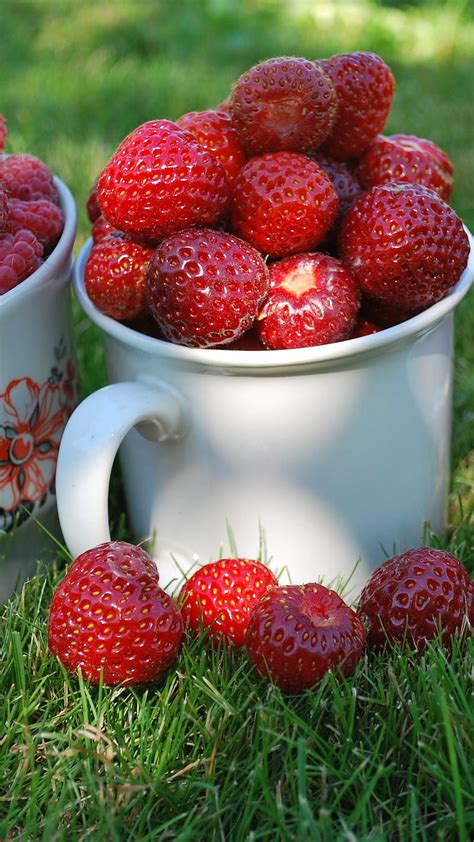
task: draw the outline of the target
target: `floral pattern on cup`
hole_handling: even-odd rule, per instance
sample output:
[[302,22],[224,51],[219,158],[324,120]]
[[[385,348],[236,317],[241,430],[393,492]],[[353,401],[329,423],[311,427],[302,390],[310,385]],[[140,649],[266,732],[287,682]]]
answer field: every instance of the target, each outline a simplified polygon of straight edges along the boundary
[[[50,494],[54,494],[54,483],[58,450],[64,427],[76,403],[77,380],[76,371],[72,361],[69,357],[64,363],[64,367],[54,366],[47,380],[41,384],[28,377],[12,380],[0,396],[0,529],[6,531],[27,519],[34,510],[43,506]],[[55,359],[64,354],[55,349]]]

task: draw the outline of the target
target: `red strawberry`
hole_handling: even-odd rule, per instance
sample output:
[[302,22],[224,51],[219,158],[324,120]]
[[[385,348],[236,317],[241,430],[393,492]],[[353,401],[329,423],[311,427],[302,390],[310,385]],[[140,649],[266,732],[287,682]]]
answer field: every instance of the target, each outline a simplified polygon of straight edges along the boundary
[[245,641],[250,659],[259,672],[273,681],[286,693],[301,693],[317,684],[330,669],[339,668],[346,676],[352,672],[362,654],[365,641],[365,631],[362,623],[354,612],[336,592],[318,584],[312,584],[271,587],[257,605],[249,621]]
[[124,236],[106,236],[93,245],[88,258],[85,271],[85,284],[87,293],[98,310],[114,319],[120,320],[131,319],[146,312],[146,275],[154,249],[133,242]]
[[386,643],[401,643],[405,641],[422,651],[426,644],[440,633],[445,644],[449,647],[449,638],[463,628],[467,621],[474,624],[474,585],[463,565],[452,555],[446,551],[424,547],[409,550],[386,561],[375,570],[362,592],[358,612],[368,629],[367,640],[379,648]]
[[234,189],[231,211],[231,221],[234,231],[260,251],[274,257],[280,257],[314,248],[322,241],[336,219],[339,203],[336,192],[328,176],[317,164],[304,155],[288,152],[278,152],[252,158],[240,171]]
[[353,173],[345,163],[335,160],[316,152],[315,154],[310,154],[309,157],[317,163],[325,172],[329,177],[335,189],[339,199],[339,216],[344,216],[352,206],[361,193],[362,189],[361,185]]
[[469,240],[457,215],[436,193],[420,185],[389,183],[374,188],[359,198],[342,222],[339,240],[339,253],[342,260],[366,294],[377,303],[402,312],[405,318],[411,313],[424,309],[442,298],[458,280],[467,263],[469,251]]
[[91,224],[95,223],[101,214],[101,210],[98,203],[97,190],[97,180],[90,190],[88,198],[86,204],[86,210],[87,216]]
[[243,646],[245,633],[252,612],[258,602],[269,587],[278,584],[276,578],[266,565],[258,561],[239,558],[226,558],[199,568],[187,581],[181,591],[178,600],[185,624],[193,631],[206,630],[208,636],[212,636],[215,645],[220,640],[225,639],[238,647]]
[[43,248],[31,231],[21,229],[14,234],[4,233],[0,235],[0,295],[8,292],[38,269],[42,262]]
[[415,183],[421,184],[433,190],[448,203],[450,199],[453,185],[452,165],[445,152],[430,141],[407,135],[394,135],[386,137],[379,135],[358,162],[355,171],[356,176],[364,188],[368,188],[391,181]]
[[330,133],[336,116],[336,96],[333,84],[319,63],[302,58],[282,57],[266,60],[254,66],[240,77],[235,84],[230,97],[230,111],[237,126],[242,143],[249,154],[256,155],[268,152],[285,151],[302,152],[317,148]]
[[356,338],[371,335],[381,331],[384,328],[366,319],[359,318],[352,333],[351,338]]
[[10,197],[28,201],[47,198],[55,203],[59,202],[58,192],[54,183],[52,172],[46,164],[35,156],[28,154],[16,154],[0,159],[0,183]]
[[101,670],[105,684],[134,684],[150,682],[163,675],[176,659],[183,635],[183,623],[181,615],[173,600],[160,588],[157,569],[152,559],[142,549],[124,542],[107,542],[84,552],[77,557],[53,595],[50,610],[48,628],[48,647],[71,673],[81,669],[84,676],[93,683],[99,683]]
[[6,122],[4,116],[0,113],[0,153],[2,153],[4,149],[5,142],[7,135],[7,131]]
[[269,289],[268,271],[260,255],[247,243],[231,235],[209,229],[189,229],[175,233],[161,243],[154,253],[148,273],[148,300],[150,309],[165,337],[170,341],[180,344],[203,347],[227,343],[242,335],[253,323],[260,304]]
[[389,113],[393,97],[395,82],[390,69],[379,56],[369,52],[355,52],[333,56],[320,62],[333,83],[337,96],[337,116],[331,133],[323,145],[322,150],[325,154],[342,161],[358,157],[368,148],[372,141],[383,129]]
[[168,120],[153,120],[141,125],[124,139],[99,177],[97,188],[98,200],[103,214],[113,226],[139,240],[158,240],[177,230],[194,225],[212,225],[218,221],[228,206],[230,191],[223,166],[196,141],[193,135]]
[[112,224],[108,222],[104,216],[100,214],[94,222],[91,231],[93,242],[96,243],[108,236],[113,235],[122,235]]
[[257,323],[260,337],[266,346],[274,349],[297,348],[336,342],[350,337],[355,325],[359,308],[359,290],[354,280],[339,261],[327,255],[319,253],[304,253],[290,256],[272,264],[269,269],[271,289],[258,315]]
[[233,342],[225,345],[225,350],[234,350],[257,351],[267,350],[259,336],[254,323],[254,325],[245,333]]
[[14,234],[21,229],[31,230],[43,247],[43,256],[49,255],[60,238],[64,225],[63,215],[59,207],[48,199],[42,199],[27,201],[11,198],[8,205],[8,214],[5,229],[9,233]]
[[191,132],[200,145],[217,158],[224,168],[229,186],[233,186],[238,172],[246,161],[246,156],[238,135],[237,128],[230,115],[220,111],[207,110],[200,112],[191,112],[184,115],[177,120],[177,125],[181,128]]

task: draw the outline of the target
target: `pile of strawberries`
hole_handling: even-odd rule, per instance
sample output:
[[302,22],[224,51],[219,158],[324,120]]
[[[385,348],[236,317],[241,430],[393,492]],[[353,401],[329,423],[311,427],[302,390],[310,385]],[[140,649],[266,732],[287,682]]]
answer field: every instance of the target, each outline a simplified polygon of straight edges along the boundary
[[271,58],[253,67],[236,81],[227,100],[212,110],[187,113],[175,122],[160,118],[142,124],[124,139],[96,181],[87,203],[94,243],[87,262],[85,278],[87,292],[99,311],[167,341],[194,347],[269,349],[296,348],[335,342],[373,332],[408,319],[442,298],[457,282],[468,260],[469,241],[460,219],[449,206],[453,179],[451,161],[433,142],[408,135],[382,136],[394,93],[393,72],[377,54],[357,51],[317,61],[300,58]]
[[64,220],[52,172],[44,162],[31,154],[16,154],[2,157],[7,132],[4,118],[0,114],[0,295],[10,291],[37,270],[54,249],[63,231]]
[[114,685],[148,683],[161,678],[177,660],[186,626],[190,634],[202,634],[214,645],[221,643],[244,649],[259,674],[277,684],[285,693],[300,693],[315,686],[330,669],[350,675],[363,654],[366,642],[379,649],[386,645],[407,643],[421,652],[437,636],[449,651],[453,634],[465,634],[474,620],[474,584],[462,564],[447,552],[426,547],[410,550],[383,563],[372,575],[362,592],[357,613],[334,591],[318,583],[281,586],[269,568],[258,560],[227,558],[202,566],[185,582],[175,602],[159,585],[159,575],[154,561],[143,549],[124,542],[109,542],[86,551],[77,558],[54,593],[50,609],[48,637],[49,648],[71,673],[80,670],[87,680]]

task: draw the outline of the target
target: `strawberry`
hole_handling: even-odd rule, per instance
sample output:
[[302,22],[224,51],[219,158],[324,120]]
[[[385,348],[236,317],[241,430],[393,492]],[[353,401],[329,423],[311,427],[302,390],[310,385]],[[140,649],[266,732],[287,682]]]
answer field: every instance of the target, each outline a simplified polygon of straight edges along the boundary
[[215,644],[224,639],[238,647],[243,646],[245,633],[252,612],[258,602],[269,587],[278,584],[277,579],[265,564],[255,560],[239,558],[225,558],[201,567],[190,577],[182,588],[178,599],[185,625],[193,631],[205,631]]
[[337,96],[337,116],[330,135],[322,146],[321,151],[329,156],[343,161],[358,157],[367,149],[375,137],[383,130],[391,107],[395,83],[390,69],[378,55],[368,52],[353,52],[333,56],[320,62],[333,83]]
[[320,64],[303,58],[281,57],[266,60],[254,66],[240,77],[235,84],[230,97],[230,111],[238,128],[240,139],[249,155],[257,155],[267,152],[285,151],[302,152],[317,148],[330,133],[336,116],[336,94],[332,83]]
[[102,238],[94,244],[88,258],[85,270],[85,287],[90,299],[101,312],[117,320],[131,319],[146,312],[147,308],[146,297],[146,275],[153,253],[153,249],[134,242],[119,234]]
[[257,351],[267,350],[259,336],[254,322],[254,325],[240,337],[234,341],[225,345],[225,350],[234,350]]
[[67,670],[74,673],[81,669],[83,676],[94,684],[99,683],[101,670],[105,684],[134,684],[151,682],[163,675],[176,659],[183,635],[183,623],[181,615],[173,600],[160,588],[157,568],[150,556],[141,549],[128,543],[118,541],[105,543],[84,552],[78,556],[55,591],[51,602],[48,625],[48,645],[51,652],[58,657]]
[[289,152],[277,152],[253,158],[241,169],[235,184],[231,209],[231,224],[236,234],[246,240],[258,250],[275,258],[315,248],[322,241],[337,217],[339,203],[336,192],[328,176],[315,162],[301,154]]
[[36,271],[42,263],[43,248],[32,232],[25,229],[21,229],[14,234],[6,233],[0,234],[0,295],[9,291]]
[[218,159],[224,168],[229,186],[233,187],[237,174],[247,159],[238,135],[237,128],[230,115],[222,111],[207,110],[200,112],[190,112],[177,119],[177,125],[191,133],[203,148]]
[[120,236],[121,234],[114,226],[109,223],[103,215],[100,213],[92,225],[91,232],[93,242],[96,243],[108,236],[112,235],[116,235]]
[[351,338],[356,338],[371,335],[381,331],[384,328],[372,322],[367,319],[360,317],[357,322],[351,335]]
[[101,210],[98,203],[97,190],[97,180],[93,185],[90,191],[86,204],[86,211],[88,219],[91,224],[95,223],[101,214]]
[[272,264],[269,269],[271,289],[259,312],[257,323],[260,337],[266,346],[274,349],[307,347],[339,341],[350,337],[356,322],[359,306],[359,290],[354,280],[339,261],[327,255],[319,253],[304,253],[290,256]]
[[43,247],[43,257],[49,255],[60,238],[64,225],[63,215],[59,207],[53,202],[48,199],[41,199],[26,201],[10,198],[8,206],[8,214],[5,229],[9,233],[14,234],[21,229],[31,230]]
[[375,187],[359,198],[342,222],[339,240],[339,253],[342,260],[368,297],[383,306],[402,313],[404,318],[431,305],[443,297],[458,280],[467,263],[469,251],[469,241],[461,221],[452,209],[434,192],[420,185],[392,183]]
[[392,181],[415,183],[421,184],[435,191],[443,199],[448,203],[451,197],[453,182],[453,170],[452,165],[446,153],[430,141],[413,136],[400,134],[386,137],[379,135],[357,163],[355,173],[362,186],[367,189],[380,184]]
[[148,273],[148,301],[150,309],[164,335],[169,341],[190,346],[203,347],[228,343],[240,336],[252,325],[261,302],[269,289],[268,271],[259,253],[247,243],[229,234],[209,229],[188,229],[173,234],[158,246],[151,261]]
[[303,585],[279,586],[270,588],[262,598],[251,615],[246,634],[245,643],[251,661],[261,675],[268,677],[286,693],[301,693],[317,684],[330,669],[339,668],[345,676],[353,671],[363,652],[365,641],[365,631],[362,623],[355,613],[336,592],[319,584],[311,583]]
[[407,643],[420,651],[439,634],[447,648],[452,635],[460,632],[467,622],[474,623],[474,585],[463,565],[451,554],[443,550],[423,547],[409,550],[386,561],[374,571],[362,592],[358,612],[367,627],[367,641],[380,648],[387,643]]
[[98,201],[103,214],[111,224],[138,240],[159,240],[177,230],[194,225],[212,225],[218,221],[228,206],[230,191],[224,169],[218,160],[201,146],[191,134],[168,120],[153,120],[139,126],[124,139],[99,177],[97,187]]
[[35,156],[28,154],[16,154],[0,159],[0,182],[3,188],[11,198],[28,201],[46,198],[58,204],[59,200],[58,192],[54,183],[52,172],[46,164]]
[[353,173],[345,163],[330,158],[322,154],[319,151],[308,156],[318,164],[329,177],[335,189],[339,199],[339,217],[344,216],[352,206],[361,193],[362,189],[361,185]]

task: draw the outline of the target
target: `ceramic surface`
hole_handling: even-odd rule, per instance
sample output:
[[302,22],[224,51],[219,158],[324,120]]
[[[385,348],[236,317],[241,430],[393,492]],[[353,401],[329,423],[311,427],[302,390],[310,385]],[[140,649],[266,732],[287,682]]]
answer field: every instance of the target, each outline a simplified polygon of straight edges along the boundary
[[305,582],[323,578],[326,583],[349,577],[359,561],[350,583],[354,595],[386,554],[420,544],[425,522],[440,533],[445,529],[450,460],[453,342],[453,309],[468,291],[473,276],[474,258],[449,296],[418,316],[402,324],[373,335],[325,346],[286,351],[241,351],[185,348],[144,336],[97,312],[86,295],[82,278],[90,244],[82,250],[74,270],[74,288],[84,310],[105,333],[110,385],[87,398],[69,420],[60,450],[57,479],[59,515],[65,539],[73,555],[109,538],[107,502],[110,471],[118,446],[132,527],[138,539],[152,536],[162,583],[172,588],[191,566],[215,559],[226,540],[226,523],[231,526],[240,556],[256,556],[262,529],[273,567],[286,581]]
[[55,179],[65,219],[64,229],[56,248],[39,269],[17,287],[0,297],[0,600],[9,594],[17,580],[21,581],[31,573],[45,543],[51,541],[33,522],[44,521],[48,529],[58,531],[54,484],[59,443],[65,425],[77,401],[77,375],[73,359],[69,285],[77,218],[74,200],[69,190],[59,179]]

